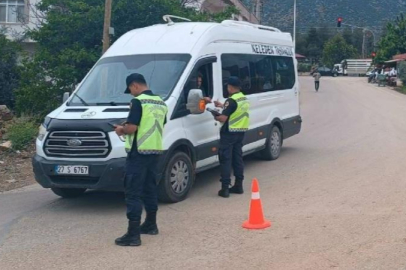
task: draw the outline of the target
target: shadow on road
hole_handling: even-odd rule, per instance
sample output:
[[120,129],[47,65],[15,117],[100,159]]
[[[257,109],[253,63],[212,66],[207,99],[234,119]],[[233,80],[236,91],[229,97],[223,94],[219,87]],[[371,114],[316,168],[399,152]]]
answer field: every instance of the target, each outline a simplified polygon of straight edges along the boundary
[[[89,191],[88,191],[81,197],[70,199],[57,199],[54,203],[54,207],[55,211],[59,211],[58,208],[62,207],[64,211],[76,211],[92,213],[97,212],[102,212],[106,213],[111,211],[115,211],[120,208],[125,208],[125,200],[124,193],[120,192]],[[194,185],[187,199],[189,200],[201,193],[206,189],[215,186],[217,191],[217,187],[220,187],[219,178],[220,180],[220,171],[219,167],[217,167],[198,174]],[[250,170],[255,166],[268,166],[273,163],[270,161],[262,160],[254,155],[249,155],[244,158],[245,166],[246,170]],[[282,160],[295,153],[297,149],[292,147],[284,147],[282,150]],[[160,203],[160,205],[167,205],[164,203]]]
[[79,212],[82,214],[95,214],[104,213],[115,212],[119,209],[125,207],[124,193],[120,192],[91,191],[87,191],[85,194],[79,197],[70,199],[64,199],[60,198],[55,200],[51,209],[55,211],[62,211],[67,212],[71,211],[75,212]]
[[[217,167],[203,172],[197,175],[195,183],[190,194],[187,198],[192,198],[196,194],[207,188],[211,185],[217,185],[220,189],[220,169],[221,168]],[[249,170],[256,166],[269,166],[273,161],[264,160],[260,158],[255,154],[244,157],[245,170]],[[296,153],[298,149],[294,147],[283,147],[281,154],[281,159],[290,158],[288,157]],[[232,174],[232,179],[234,178]]]

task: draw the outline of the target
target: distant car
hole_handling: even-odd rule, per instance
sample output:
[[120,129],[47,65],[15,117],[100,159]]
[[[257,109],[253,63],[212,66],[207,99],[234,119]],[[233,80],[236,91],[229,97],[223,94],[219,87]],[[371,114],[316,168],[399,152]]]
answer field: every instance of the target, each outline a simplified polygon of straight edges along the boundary
[[318,68],[318,72],[323,76],[333,76],[333,74],[332,70],[324,66],[325,67],[320,67]]
[[322,67],[318,67],[318,71],[321,75],[322,76],[332,76],[336,77],[338,74],[336,70],[334,70],[334,71],[324,66]]
[[375,74],[376,70],[374,69],[369,69],[366,74],[367,77],[368,75],[368,77]]

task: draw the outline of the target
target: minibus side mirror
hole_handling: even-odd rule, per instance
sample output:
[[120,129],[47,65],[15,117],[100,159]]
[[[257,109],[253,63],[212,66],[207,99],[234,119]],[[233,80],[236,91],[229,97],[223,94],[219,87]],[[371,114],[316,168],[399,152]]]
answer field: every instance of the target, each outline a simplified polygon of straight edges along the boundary
[[64,103],[69,99],[70,93],[69,92],[65,92],[63,95],[63,103]]
[[193,89],[189,91],[188,98],[187,102],[186,107],[191,113],[192,114],[202,114],[205,110],[205,106],[206,104],[204,99],[203,98],[203,94],[202,90],[198,89]]

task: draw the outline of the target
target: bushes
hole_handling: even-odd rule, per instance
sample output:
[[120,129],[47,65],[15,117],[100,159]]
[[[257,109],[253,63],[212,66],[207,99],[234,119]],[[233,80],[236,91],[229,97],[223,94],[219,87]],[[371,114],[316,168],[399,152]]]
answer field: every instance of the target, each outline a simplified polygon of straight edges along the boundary
[[[48,74],[35,62],[24,61],[24,64],[21,68],[24,79],[20,81],[20,86],[15,92],[16,101],[15,108],[18,115],[30,115],[35,116],[38,120],[42,120],[47,114],[56,108],[61,104],[63,92],[67,90],[59,85],[53,80],[50,80]],[[72,91],[72,88],[68,89]]]
[[310,72],[311,70],[312,65],[308,63],[298,63],[298,72]]
[[28,146],[29,146],[36,136],[38,131],[38,127],[36,123],[34,122],[29,118],[24,117],[18,119],[12,124],[8,130],[8,132],[9,138],[12,144],[12,148],[15,150],[20,150],[24,149]]

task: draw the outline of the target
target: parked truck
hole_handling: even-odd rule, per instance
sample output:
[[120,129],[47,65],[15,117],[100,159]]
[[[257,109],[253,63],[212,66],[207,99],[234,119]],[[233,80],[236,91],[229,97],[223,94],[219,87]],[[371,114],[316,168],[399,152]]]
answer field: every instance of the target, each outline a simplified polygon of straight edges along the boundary
[[372,64],[372,59],[345,59],[339,64],[335,64],[334,66],[334,70],[337,70],[337,74],[345,76],[350,75],[365,76]]

